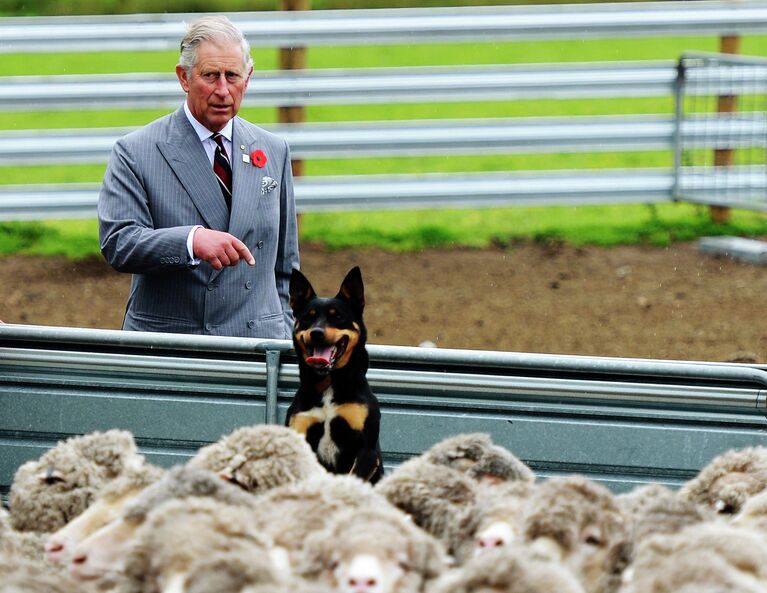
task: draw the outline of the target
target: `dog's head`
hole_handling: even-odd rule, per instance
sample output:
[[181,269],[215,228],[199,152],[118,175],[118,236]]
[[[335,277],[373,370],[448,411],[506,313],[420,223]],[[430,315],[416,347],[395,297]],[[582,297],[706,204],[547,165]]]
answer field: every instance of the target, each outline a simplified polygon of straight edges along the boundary
[[361,274],[358,267],[354,267],[346,275],[336,296],[331,298],[318,297],[308,279],[298,270],[294,269],[291,276],[289,294],[295,321],[293,333],[294,346],[298,357],[318,374],[325,375],[334,370],[346,367],[358,351],[363,350],[366,339],[366,332],[362,317],[364,306],[364,292]]

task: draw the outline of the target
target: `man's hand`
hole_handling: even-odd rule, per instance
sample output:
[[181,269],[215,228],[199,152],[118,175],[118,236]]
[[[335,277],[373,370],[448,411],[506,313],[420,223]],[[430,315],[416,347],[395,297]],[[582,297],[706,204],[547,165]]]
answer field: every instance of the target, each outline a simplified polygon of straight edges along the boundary
[[250,265],[255,265],[255,259],[244,243],[229,233],[199,227],[194,233],[193,240],[193,250],[194,256],[210,263],[214,269],[219,270],[226,266],[234,266],[243,258]]

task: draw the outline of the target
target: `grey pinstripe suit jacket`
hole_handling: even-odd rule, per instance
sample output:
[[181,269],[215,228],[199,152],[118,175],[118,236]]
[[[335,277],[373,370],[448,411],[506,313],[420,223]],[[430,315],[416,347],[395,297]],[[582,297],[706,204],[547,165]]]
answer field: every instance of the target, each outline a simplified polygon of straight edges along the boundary
[[[285,141],[236,116],[233,123],[233,194],[231,218],[206,153],[182,108],[124,137],[114,145],[99,197],[98,211],[100,242],[103,255],[115,270],[134,274],[122,329],[133,330],[289,339],[293,324],[287,289],[292,268],[299,268],[295,204],[288,146]],[[189,231],[194,224],[231,233],[247,244],[257,263],[250,267],[245,261],[217,272],[206,261],[196,267],[189,266],[186,242]],[[242,156],[260,148],[269,159],[263,169],[243,161]],[[262,195],[262,179],[268,176],[277,182],[277,187]]]

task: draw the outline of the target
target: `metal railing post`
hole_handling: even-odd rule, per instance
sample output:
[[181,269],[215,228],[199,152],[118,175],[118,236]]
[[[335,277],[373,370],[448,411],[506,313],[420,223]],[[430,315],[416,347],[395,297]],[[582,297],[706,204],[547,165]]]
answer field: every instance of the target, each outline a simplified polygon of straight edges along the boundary
[[675,120],[673,139],[673,183],[671,195],[673,201],[680,199],[680,183],[682,152],[682,125],[684,117],[684,98],[685,70],[684,57],[681,57],[678,62],[676,79],[674,84]]
[[266,350],[266,394],[265,417],[265,423],[270,424],[277,424],[277,407],[278,385],[280,366],[280,352],[277,350]]

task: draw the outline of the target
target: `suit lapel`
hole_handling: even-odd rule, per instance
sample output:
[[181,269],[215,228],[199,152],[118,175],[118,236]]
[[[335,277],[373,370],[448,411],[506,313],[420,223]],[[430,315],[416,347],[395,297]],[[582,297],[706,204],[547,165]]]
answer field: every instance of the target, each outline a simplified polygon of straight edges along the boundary
[[246,240],[246,234],[256,226],[257,212],[261,195],[261,184],[265,169],[254,166],[251,162],[243,162],[243,155],[248,155],[254,150],[261,147],[256,134],[238,118],[235,117],[233,131],[233,147],[232,151],[233,187],[232,212],[230,232],[242,240]]
[[229,214],[219,186],[202,144],[181,108],[173,114],[172,131],[168,140],[158,142],[158,148],[188,194],[207,226],[212,229],[226,231],[229,225]]

